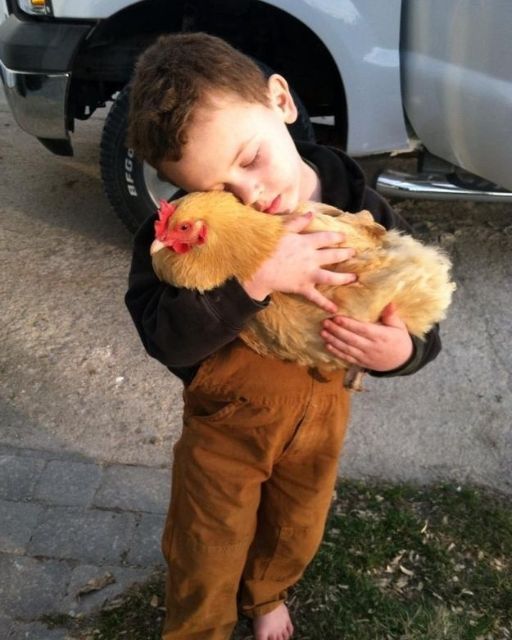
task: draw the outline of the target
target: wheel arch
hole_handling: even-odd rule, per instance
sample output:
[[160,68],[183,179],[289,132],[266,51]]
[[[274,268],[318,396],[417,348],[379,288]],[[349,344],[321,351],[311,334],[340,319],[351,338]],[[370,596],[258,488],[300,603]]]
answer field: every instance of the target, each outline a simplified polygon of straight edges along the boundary
[[[347,131],[347,105],[344,85],[337,65],[330,51],[318,34],[296,14],[295,3],[289,3],[286,9],[276,3],[259,0],[217,0],[208,4],[180,1],[164,3],[160,0],[145,0],[122,9],[108,18],[100,20],[83,43],[74,61],[71,92],[73,117],[86,118],[97,106],[101,106],[129,81],[137,56],[160,34],[188,30],[206,31],[223,38],[239,49],[263,62],[285,76],[298,93],[311,116],[335,115],[335,142],[345,147]],[[195,13],[189,9],[195,6]]]

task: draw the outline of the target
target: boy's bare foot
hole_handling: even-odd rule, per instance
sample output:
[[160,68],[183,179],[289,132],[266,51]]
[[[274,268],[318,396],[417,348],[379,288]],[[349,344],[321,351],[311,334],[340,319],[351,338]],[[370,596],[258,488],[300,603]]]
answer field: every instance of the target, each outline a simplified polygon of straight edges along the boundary
[[292,637],[294,631],[288,609],[283,602],[277,608],[266,614],[254,618],[253,624],[254,636],[255,640],[287,640]]

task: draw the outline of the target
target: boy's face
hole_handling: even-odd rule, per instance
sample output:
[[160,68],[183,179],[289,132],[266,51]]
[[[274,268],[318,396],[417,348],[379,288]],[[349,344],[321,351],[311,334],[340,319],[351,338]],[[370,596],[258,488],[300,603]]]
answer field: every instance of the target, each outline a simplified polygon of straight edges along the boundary
[[194,191],[223,190],[231,192],[244,203],[269,213],[293,211],[301,201],[315,198],[319,190],[319,182],[315,172],[301,159],[286,126],[295,120],[297,112],[285,81],[281,76],[273,75],[268,82],[269,104],[251,103],[232,95],[211,92],[205,104],[197,107],[188,130],[188,140],[183,149],[183,157],[178,161],[164,160],[158,168],[159,172],[172,182],[189,192]]

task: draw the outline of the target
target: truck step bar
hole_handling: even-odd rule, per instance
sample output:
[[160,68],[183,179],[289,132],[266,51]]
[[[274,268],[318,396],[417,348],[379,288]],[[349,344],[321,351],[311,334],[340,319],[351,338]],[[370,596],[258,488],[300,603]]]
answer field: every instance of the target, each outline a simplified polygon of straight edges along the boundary
[[487,185],[486,189],[472,188],[459,183],[448,175],[437,173],[426,173],[410,174],[392,170],[387,170],[378,175],[376,182],[376,190],[388,197],[453,200],[461,199],[485,202],[512,202],[512,192],[503,189],[495,185]]

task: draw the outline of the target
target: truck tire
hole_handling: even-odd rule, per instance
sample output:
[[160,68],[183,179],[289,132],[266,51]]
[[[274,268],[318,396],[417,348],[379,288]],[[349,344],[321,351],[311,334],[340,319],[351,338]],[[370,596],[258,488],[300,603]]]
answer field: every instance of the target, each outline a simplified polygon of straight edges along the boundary
[[[100,165],[103,184],[107,196],[114,210],[130,232],[134,233],[146,218],[154,213],[161,199],[170,199],[179,188],[169,183],[159,180],[155,170],[145,162],[140,162],[134,155],[133,149],[126,147],[125,142],[129,104],[129,87],[125,86],[116,98],[106,119],[101,140]],[[306,109],[296,94],[292,89],[292,94],[298,109],[298,119],[288,129],[295,140],[315,141],[314,132]],[[268,67],[261,65],[266,73],[271,72]]]

